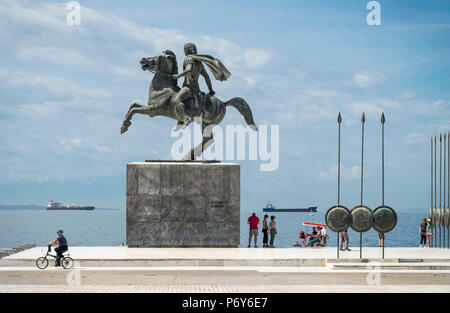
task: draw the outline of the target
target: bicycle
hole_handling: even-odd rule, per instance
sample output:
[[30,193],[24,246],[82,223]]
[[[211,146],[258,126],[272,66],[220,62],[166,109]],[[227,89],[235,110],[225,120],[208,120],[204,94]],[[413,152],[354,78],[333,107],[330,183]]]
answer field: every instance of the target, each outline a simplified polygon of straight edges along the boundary
[[[49,246],[45,256],[39,257],[36,261],[36,265],[39,269],[43,269],[47,268],[48,264],[49,264],[48,257],[52,257],[56,259],[57,257],[56,255],[50,254],[51,250],[51,247]],[[74,264],[74,260],[69,255],[68,251],[67,251],[63,253],[63,257],[60,261],[62,266],[64,269],[68,269],[72,268]]]

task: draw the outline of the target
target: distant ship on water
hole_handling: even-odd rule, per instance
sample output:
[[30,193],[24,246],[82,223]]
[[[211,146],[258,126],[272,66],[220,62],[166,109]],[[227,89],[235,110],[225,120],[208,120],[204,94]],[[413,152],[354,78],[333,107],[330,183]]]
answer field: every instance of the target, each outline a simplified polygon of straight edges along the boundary
[[263,209],[264,212],[307,212],[311,213],[312,216],[313,212],[317,212],[317,207],[299,208],[276,208],[273,204],[269,202]]
[[62,204],[52,200],[46,205],[46,209],[49,210],[93,210],[96,208],[93,206],[79,206],[74,204],[70,205],[65,205],[67,204],[62,205]]

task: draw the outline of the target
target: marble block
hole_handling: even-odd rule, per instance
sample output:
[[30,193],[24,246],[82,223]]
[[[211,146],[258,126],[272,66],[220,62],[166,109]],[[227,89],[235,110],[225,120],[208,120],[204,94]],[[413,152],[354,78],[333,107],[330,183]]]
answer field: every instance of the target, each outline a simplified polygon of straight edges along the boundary
[[127,246],[132,247],[238,247],[240,240],[240,165],[228,163],[174,162],[136,162],[127,164],[126,209],[126,228]]

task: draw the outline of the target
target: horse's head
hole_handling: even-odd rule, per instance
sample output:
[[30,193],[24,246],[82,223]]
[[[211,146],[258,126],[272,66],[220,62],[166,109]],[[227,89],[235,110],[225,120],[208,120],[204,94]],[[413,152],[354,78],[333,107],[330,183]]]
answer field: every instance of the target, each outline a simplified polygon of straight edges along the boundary
[[140,63],[142,69],[166,74],[170,75],[178,73],[177,63],[175,54],[171,50],[166,50],[160,55],[152,57],[141,58]]

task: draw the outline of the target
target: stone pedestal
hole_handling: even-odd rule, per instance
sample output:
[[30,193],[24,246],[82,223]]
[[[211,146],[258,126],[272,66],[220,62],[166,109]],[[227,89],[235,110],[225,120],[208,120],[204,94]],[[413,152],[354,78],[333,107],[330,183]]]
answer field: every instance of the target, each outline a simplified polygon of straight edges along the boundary
[[132,247],[238,247],[240,239],[240,164],[224,163],[172,162],[156,161],[154,162],[137,162],[127,164],[127,193],[126,228],[127,246]]

